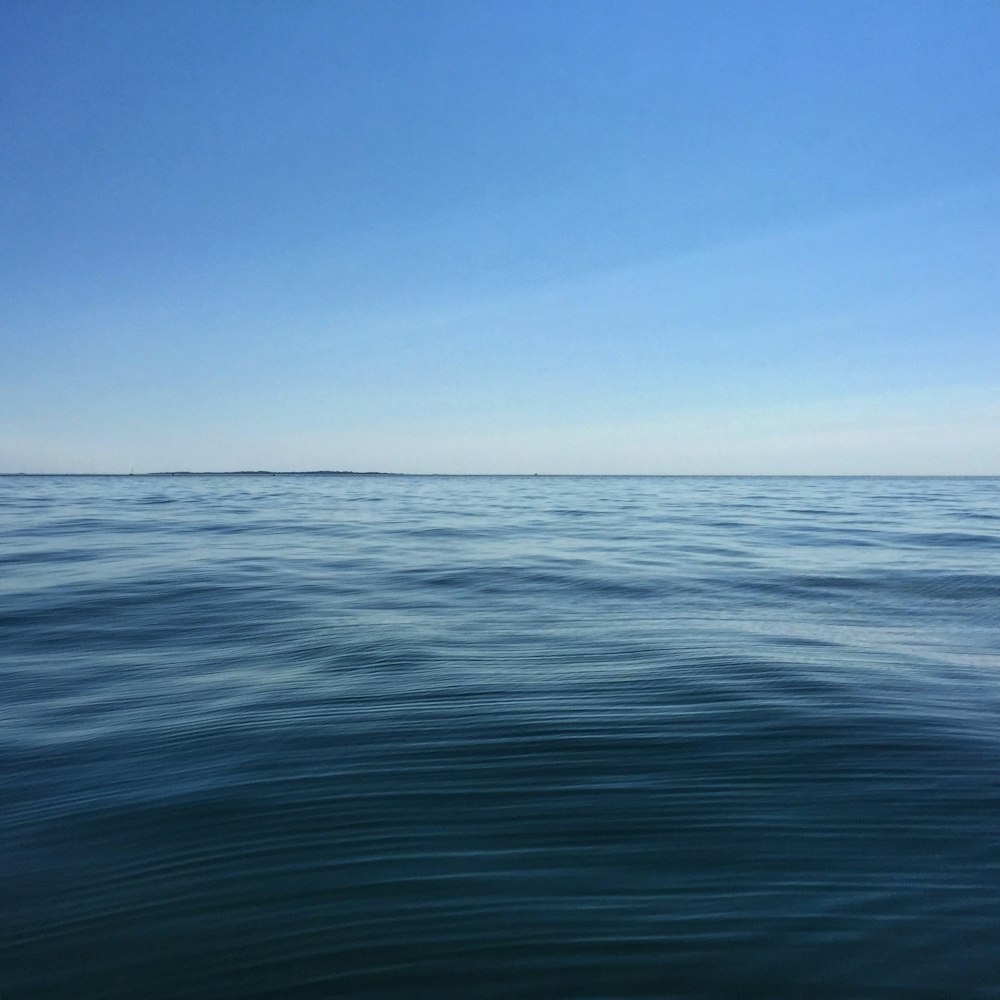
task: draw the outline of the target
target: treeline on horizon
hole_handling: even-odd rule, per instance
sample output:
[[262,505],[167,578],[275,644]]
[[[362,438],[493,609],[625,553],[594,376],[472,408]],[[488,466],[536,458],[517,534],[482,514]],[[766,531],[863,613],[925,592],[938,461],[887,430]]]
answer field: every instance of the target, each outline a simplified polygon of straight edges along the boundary
[[336,470],[305,470],[299,471],[249,470],[227,471],[208,471],[200,472],[184,470],[180,471],[167,471],[140,473],[132,473],[128,475],[159,476],[187,476],[210,475],[224,476],[283,475],[310,476],[382,476],[399,475],[397,473],[370,471]]

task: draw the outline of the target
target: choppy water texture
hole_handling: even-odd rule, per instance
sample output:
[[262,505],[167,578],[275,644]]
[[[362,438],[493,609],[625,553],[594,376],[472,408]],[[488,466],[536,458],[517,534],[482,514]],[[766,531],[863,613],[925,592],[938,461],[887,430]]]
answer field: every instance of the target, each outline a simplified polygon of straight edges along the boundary
[[0,478],[0,858],[2,998],[287,998],[994,998],[1000,996],[1000,480],[255,477]]

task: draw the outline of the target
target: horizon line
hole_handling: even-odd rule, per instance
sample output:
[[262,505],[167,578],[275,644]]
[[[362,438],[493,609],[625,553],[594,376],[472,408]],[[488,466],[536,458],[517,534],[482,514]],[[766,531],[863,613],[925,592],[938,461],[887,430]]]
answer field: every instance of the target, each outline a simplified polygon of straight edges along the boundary
[[849,472],[809,473],[749,473],[715,472],[689,473],[636,472],[628,473],[572,472],[414,472],[331,470],[164,470],[160,471],[134,472],[0,472],[0,477],[83,477],[130,478],[209,476],[309,476],[322,477],[347,476],[370,477],[376,476],[395,477],[576,478],[802,478],[937,479],[1000,478],[1000,473],[853,473]]

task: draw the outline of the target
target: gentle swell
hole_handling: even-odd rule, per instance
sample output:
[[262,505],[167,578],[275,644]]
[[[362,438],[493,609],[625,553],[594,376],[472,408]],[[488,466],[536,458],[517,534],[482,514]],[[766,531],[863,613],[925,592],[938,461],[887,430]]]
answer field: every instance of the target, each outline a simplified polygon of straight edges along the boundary
[[1000,973],[995,937],[1000,884],[1000,647],[999,480],[380,478],[264,477],[0,478],[0,677],[0,883],[3,998],[178,997],[745,998],[993,998]]

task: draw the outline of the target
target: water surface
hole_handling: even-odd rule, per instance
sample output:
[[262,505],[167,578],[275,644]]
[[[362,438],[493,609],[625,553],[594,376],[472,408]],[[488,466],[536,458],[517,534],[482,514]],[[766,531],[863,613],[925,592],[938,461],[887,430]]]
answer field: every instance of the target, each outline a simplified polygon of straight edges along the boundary
[[11,998],[751,998],[996,998],[1000,988],[1000,479],[901,479],[186,476],[182,477],[0,477],[0,997]]

